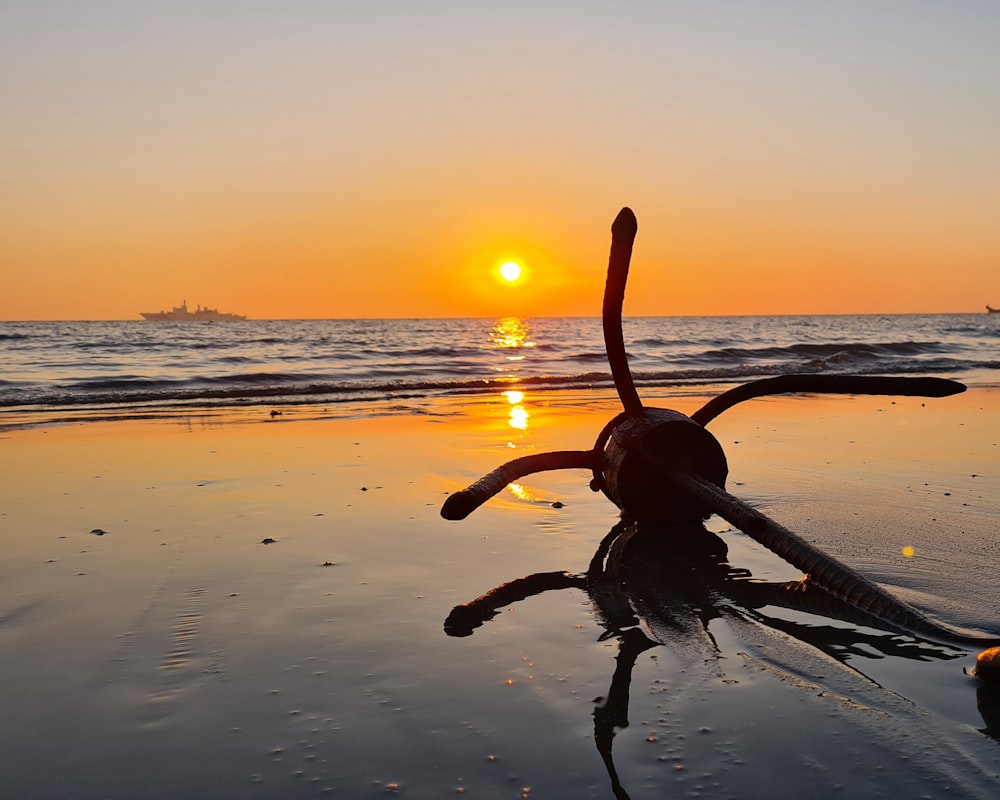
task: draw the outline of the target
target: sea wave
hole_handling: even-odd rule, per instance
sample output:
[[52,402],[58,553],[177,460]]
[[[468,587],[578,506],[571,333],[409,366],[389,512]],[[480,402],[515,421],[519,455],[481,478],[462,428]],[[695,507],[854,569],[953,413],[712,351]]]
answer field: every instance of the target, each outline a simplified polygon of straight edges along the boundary
[[[239,401],[243,404],[283,402],[332,402],[483,393],[500,391],[514,386],[539,390],[610,388],[615,386],[610,372],[590,371],[563,375],[502,375],[487,377],[384,379],[374,376],[364,380],[342,381],[284,373],[253,373],[182,380],[159,380],[134,376],[82,381],[43,389],[37,386],[3,382],[0,407],[39,406],[54,407],[160,403],[166,405]],[[682,369],[633,372],[636,387],[691,387],[738,383],[783,374],[812,374],[955,375],[971,367],[968,363],[942,358],[927,363],[899,363],[889,370],[883,363],[867,368],[846,370],[833,368],[843,363],[828,359],[778,371],[766,364],[744,364],[702,369]],[[982,369],[1000,369],[999,362],[981,362]]]
[[[613,387],[599,320],[593,318],[506,320],[424,320],[266,321],[206,326],[161,326],[138,322],[94,323],[0,323],[0,409],[10,410],[140,405],[153,406],[289,403],[327,403],[496,392],[515,385],[547,391]],[[987,385],[1000,384],[1000,343],[995,322],[984,315],[918,316],[904,317],[626,318],[624,326],[631,367],[637,386],[684,390],[732,384],[783,374],[940,375]]]

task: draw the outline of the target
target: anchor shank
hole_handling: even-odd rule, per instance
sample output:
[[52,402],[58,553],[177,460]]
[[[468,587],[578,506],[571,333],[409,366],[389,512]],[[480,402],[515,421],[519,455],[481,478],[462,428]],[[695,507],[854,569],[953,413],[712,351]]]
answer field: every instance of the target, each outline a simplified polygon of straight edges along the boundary
[[602,312],[604,338],[609,362],[616,389],[626,413],[632,414],[641,411],[642,405],[629,370],[622,329],[622,309],[633,244],[637,231],[637,221],[633,212],[627,207],[621,210],[612,225],[612,240]]
[[996,642],[994,638],[954,630],[933,621],[838,560],[814,547],[805,540],[706,479],[696,474],[664,470],[663,477],[698,497],[721,517],[806,574],[810,580],[834,596],[915,634],[929,639],[948,643],[979,646],[988,642]]

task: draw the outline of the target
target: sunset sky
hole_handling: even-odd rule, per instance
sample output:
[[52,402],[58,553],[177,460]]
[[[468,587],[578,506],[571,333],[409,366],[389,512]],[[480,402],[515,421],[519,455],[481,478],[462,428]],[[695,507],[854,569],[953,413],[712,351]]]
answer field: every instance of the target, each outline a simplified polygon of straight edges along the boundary
[[[1000,306],[1000,7],[996,0],[656,1],[294,0],[107,1],[0,0],[0,319],[130,319],[186,301],[260,318],[599,315],[612,221],[622,205],[632,206],[639,220],[626,315],[983,311],[984,302]],[[518,281],[501,282],[497,267],[512,260],[524,268]]]

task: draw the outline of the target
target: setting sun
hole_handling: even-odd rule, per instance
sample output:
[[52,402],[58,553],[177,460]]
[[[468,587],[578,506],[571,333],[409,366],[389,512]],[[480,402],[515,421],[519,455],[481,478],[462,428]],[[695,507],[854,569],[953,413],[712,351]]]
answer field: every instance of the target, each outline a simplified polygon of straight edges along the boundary
[[499,266],[499,271],[502,278],[509,283],[515,282],[522,276],[522,267],[516,262],[512,261],[508,261]]

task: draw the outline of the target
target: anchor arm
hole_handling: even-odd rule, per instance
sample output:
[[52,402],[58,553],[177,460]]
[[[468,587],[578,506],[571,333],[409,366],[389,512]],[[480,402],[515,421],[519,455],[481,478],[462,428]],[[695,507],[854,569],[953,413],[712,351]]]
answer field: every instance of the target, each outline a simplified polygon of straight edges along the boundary
[[755,381],[735,387],[714,398],[690,417],[703,426],[725,411],[742,401],[769,395],[789,393],[890,395],[901,396],[943,397],[960,393],[966,390],[965,385],[952,380],[930,377],[901,377],[799,374],[795,375],[784,375]]
[[499,492],[510,483],[526,475],[542,471],[575,468],[598,470],[600,455],[591,450],[585,451],[560,451],[530,455],[515,459],[500,466],[465,489],[455,492],[447,498],[441,509],[441,516],[449,520],[460,520],[465,518],[477,508]]

